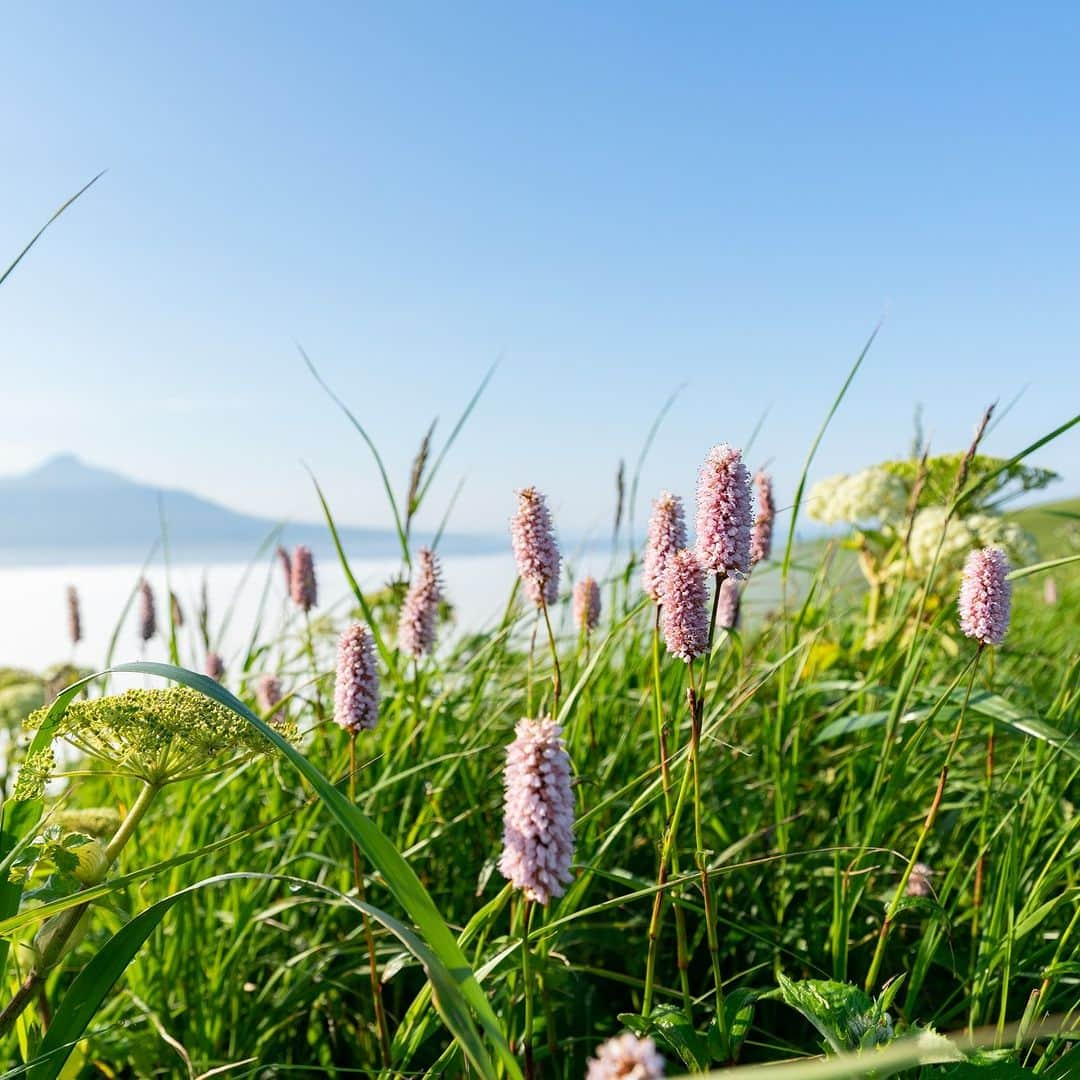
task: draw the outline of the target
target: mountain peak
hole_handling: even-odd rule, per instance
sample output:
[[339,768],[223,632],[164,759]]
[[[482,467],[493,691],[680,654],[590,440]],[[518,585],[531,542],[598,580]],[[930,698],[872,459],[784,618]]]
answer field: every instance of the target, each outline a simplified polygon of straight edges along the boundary
[[132,485],[132,481],[117,473],[87,464],[73,453],[65,452],[50,457],[37,466],[19,476],[0,477],[0,484],[7,486],[30,487],[44,490],[112,487]]

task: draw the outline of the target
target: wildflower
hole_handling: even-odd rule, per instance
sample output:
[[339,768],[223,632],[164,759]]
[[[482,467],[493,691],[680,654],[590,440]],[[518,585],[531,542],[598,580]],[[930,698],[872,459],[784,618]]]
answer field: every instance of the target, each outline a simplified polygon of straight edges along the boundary
[[312,552],[306,545],[299,545],[295,548],[291,561],[290,594],[295,604],[306,612],[317,605],[317,591]]
[[579,628],[587,634],[592,632],[598,624],[601,610],[601,599],[599,587],[594,578],[588,576],[581,579],[575,583],[573,593],[573,610],[575,622]]
[[361,624],[353,624],[342,633],[338,647],[335,692],[335,722],[343,729],[352,733],[375,728],[378,718],[379,684],[372,637],[367,627]]
[[737,581],[730,578],[725,578],[720,585],[720,593],[717,605],[717,626],[722,629],[731,630],[737,628],[739,622],[741,606],[741,590]]
[[655,602],[660,603],[664,570],[670,557],[677,551],[685,547],[687,542],[685,521],[682,503],[678,497],[665,490],[654,502],[643,562],[643,587],[646,594]]
[[650,1038],[643,1038],[627,1032],[605,1042],[597,1048],[595,1057],[589,1060],[586,1080],[660,1080],[665,1074],[664,1058],[658,1053],[654,1041]]
[[749,573],[751,564],[750,549],[752,520],[750,477],[739,451],[722,443],[710,450],[699,474],[696,523],[697,537],[695,550],[701,567],[708,572],[726,575]]
[[183,611],[177,593],[170,591],[170,606],[172,622],[175,627],[183,627],[185,620]]
[[207,654],[205,669],[205,673],[211,678],[215,680],[220,681],[224,674],[225,670],[225,666],[222,657],[216,651],[212,651]]
[[1052,606],[1056,604],[1058,600],[1058,595],[1056,583],[1054,578],[1049,576],[1045,579],[1043,594],[1045,604]]
[[[71,702],[63,714],[55,733],[89,756],[108,764],[115,770],[159,785],[205,773],[216,761],[222,764],[269,751],[270,746],[244,718],[189,688],[175,687],[155,690],[135,689],[113,696]],[[25,724],[31,730],[39,728],[49,710],[43,708],[30,715]]]
[[277,708],[283,697],[280,681],[274,674],[263,674],[257,681],[255,691],[256,699],[260,712],[267,716],[276,716]]
[[156,634],[156,615],[153,591],[148,581],[144,577],[139,583],[139,637],[145,644]]
[[912,868],[905,891],[909,897],[926,897],[931,895],[933,870],[928,864],[917,862]]
[[399,616],[398,629],[398,643],[401,651],[416,658],[430,652],[434,645],[438,610],[441,594],[441,574],[437,557],[430,549],[423,547],[419,551],[411,582]]
[[279,545],[276,549],[276,555],[283,572],[284,578],[285,590],[287,594],[291,594],[292,584],[292,564],[290,556],[288,552],[284,546]]
[[907,487],[901,478],[883,466],[873,466],[851,475],[842,475],[826,478],[814,485],[807,498],[807,509],[810,517],[825,524],[854,524],[876,522],[883,526],[894,526],[906,518],[909,495]]
[[73,645],[77,645],[82,639],[82,630],[79,599],[75,586],[68,586],[67,591],[68,621],[69,635]]
[[754,476],[754,485],[756,490],[757,506],[751,537],[751,565],[768,560],[771,554],[775,509],[771,479],[768,474],[760,471]]
[[707,609],[707,590],[705,574],[692,550],[684,549],[675,553],[668,562],[663,579],[661,624],[668,651],[687,662],[705,653],[708,647],[709,619]]
[[518,509],[510,523],[513,552],[526,595],[538,606],[554,604],[558,598],[560,556],[545,498],[534,486],[518,490]]
[[1000,548],[987,547],[970,553],[965,564],[958,603],[961,629],[964,635],[984,645],[999,645],[1005,637],[1009,622],[1011,602],[1011,583],[1005,578],[1009,571],[1008,559]]
[[563,886],[572,879],[570,866],[573,855],[573,803],[569,759],[561,734],[563,729],[547,716],[536,720],[524,718],[516,725],[514,741],[508,746],[504,780],[504,845],[499,864],[500,872],[531,900],[546,905],[550,899],[563,895]]

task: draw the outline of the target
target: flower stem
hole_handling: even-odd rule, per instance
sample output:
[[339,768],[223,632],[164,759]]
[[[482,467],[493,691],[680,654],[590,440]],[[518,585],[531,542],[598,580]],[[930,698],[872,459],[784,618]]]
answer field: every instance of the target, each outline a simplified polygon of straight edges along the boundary
[[561,692],[561,673],[556,644],[546,600],[541,597],[541,608],[547,632],[553,667],[552,679],[553,687],[553,700],[551,715],[553,719],[558,719],[559,704]]
[[525,1080],[533,1080],[536,1074],[532,1047],[534,1010],[529,937],[530,923],[532,915],[532,902],[526,898],[523,905],[522,938],[521,946],[522,954],[522,971],[525,1014],[525,1023],[523,1037],[523,1047],[525,1063]]
[[[49,921],[51,928],[47,944],[43,948],[30,972],[15,994],[0,1014],[0,1040],[8,1034],[21,1014],[39,992],[49,971],[62,957],[66,944],[90,906],[89,902],[84,902],[62,912]],[[160,788],[157,784],[145,783],[117,831],[105,848],[106,868],[111,867],[132,835]]]
[[877,981],[889,932],[900,904],[904,896],[909,879],[927,838],[933,826],[943,798],[949,767],[958,743],[983,648],[980,644],[970,665],[970,674],[962,706],[945,757],[934,796],[910,857],[886,912],[865,984],[866,992],[871,992]]
[[[370,920],[366,912],[361,912],[369,962],[369,973],[381,1053],[385,1069],[391,1068],[391,1047],[387,1022],[384,1010],[376,956],[374,938]],[[355,806],[357,767],[356,746],[357,732],[350,732],[349,747],[349,802]],[[354,884],[358,900],[363,903],[366,898],[358,844],[352,840],[352,860]]]

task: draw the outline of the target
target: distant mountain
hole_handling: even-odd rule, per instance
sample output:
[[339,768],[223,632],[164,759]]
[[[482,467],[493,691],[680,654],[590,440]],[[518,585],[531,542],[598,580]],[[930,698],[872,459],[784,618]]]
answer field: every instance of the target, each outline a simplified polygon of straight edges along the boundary
[[[161,534],[162,514],[166,523],[171,556],[178,561],[222,561],[250,557],[279,523],[264,518],[243,514],[185,491],[147,486],[118,473],[86,464],[70,453],[53,457],[23,475],[0,477],[0,562],[7,564],[140,561]],[[373,558],[394,556],[399,550],[396,532],[383,529],[341,528],[341,541],[351,556]],[[498,538],[447,533],[440,541],[440,550],[447,554],[471,554],[501,550],[506,544]],[[323,553],[332,547],[328,531],[324,524],[288,523],[282,527],[281,543],[305,543]]]

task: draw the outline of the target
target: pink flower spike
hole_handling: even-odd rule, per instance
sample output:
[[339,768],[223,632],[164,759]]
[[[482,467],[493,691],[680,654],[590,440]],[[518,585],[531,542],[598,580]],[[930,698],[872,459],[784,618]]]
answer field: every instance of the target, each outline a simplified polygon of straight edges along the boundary
[[771,478],[765,472],[758,472],[754,478],[757,506],[751,537],[751,565],[768,560],[771,554],[775,511],[775,505],[772,490]]
[[441,574],[437,557],[430,549],[423,547],[418,551],[413,570],[413,578],[399,614],[398,633],[398,643],[401,651],[415,658],[430,652],[434,646],[438,608],[441,597]]
[[984,645],[1000,645],[1008,630],[1011,606],[1011,584],[1006,578],[1010,568],[1006,554],[999,548],[987,547],[968,554],[964,569],[958,604],[961,629],[964,635]]
[[224,674],[225,668],[222,657],[216,652],[211,651],[207,655],[205,669],[205,673],[211,678],[215,680],[220,681]]
[[77,645],[82,639],[82,629],[79,598],[75,586],[69,586],[67,590],[68,619],[69,635],[73,645]]
[[741,608],[741,590],[740,583],[734,579],[724,578],[720,586],[720,594],[717,604],[717,610],[716,625],[720,628],[728,631],[738,628]]
[[364,624],[354,624],[343,632],[339,641],[337,659],[334,721],[344,730],[354,733],[375,728],[378,720],[379,682],[372,635]]
[[750,477],[739,451],[722,443],[710,450],[700,472],[697,491],[696,550],[699,562],[706,572],[729,576],[748,573],[751,565],[750,550],[752,519]]
[[707,608],[707,589],[705,575],[692,550],[684,549],[675,553],[668,562],[664,575],[661,599],[661,624],[668,652],[688,662],[705,653],[708,647],[709,615]]
[[527,487],[517,492],[519,508],[510,523],[512,546],[519,573],[526,595],[538,608],[541,604],[554,605],[558,599],[560,557],[551,519],[544,496],[533,487]]
[[573,612],[576,625],[587,634],[591,633],[598,624],[601,611],[601,598],[599,586],[590,575],[577,581],[574,586],[573,595]]
[[139,590],[139,638],[145,643],[151,640],[156,632],[156,611],[153,590],[145,578],[140,581]]
[[290,594],[295,604],[306,612],[317,605],[317,590],[313,559],[310,549],[304,545],[298,545],[294,551],[291,562]]
[[526,718],[517,723],[514,741],[508,746],[504,780],[504,845],[499,864],[500,872],[529,899],[543,905],[564,893],[564,887],[572,878],[570,866],[574,851],[573,828],[574,809],[569,758],[561,734],[562,728],[546,717],[534,720]]
[[643,562],[642,579],[644,592],[655,602],[659,603],[663,584],[663,574],[668,561],[675,552],[685,547],[687,542],[685,519],[681,500],[677,496],[665,491],[654,501]]

